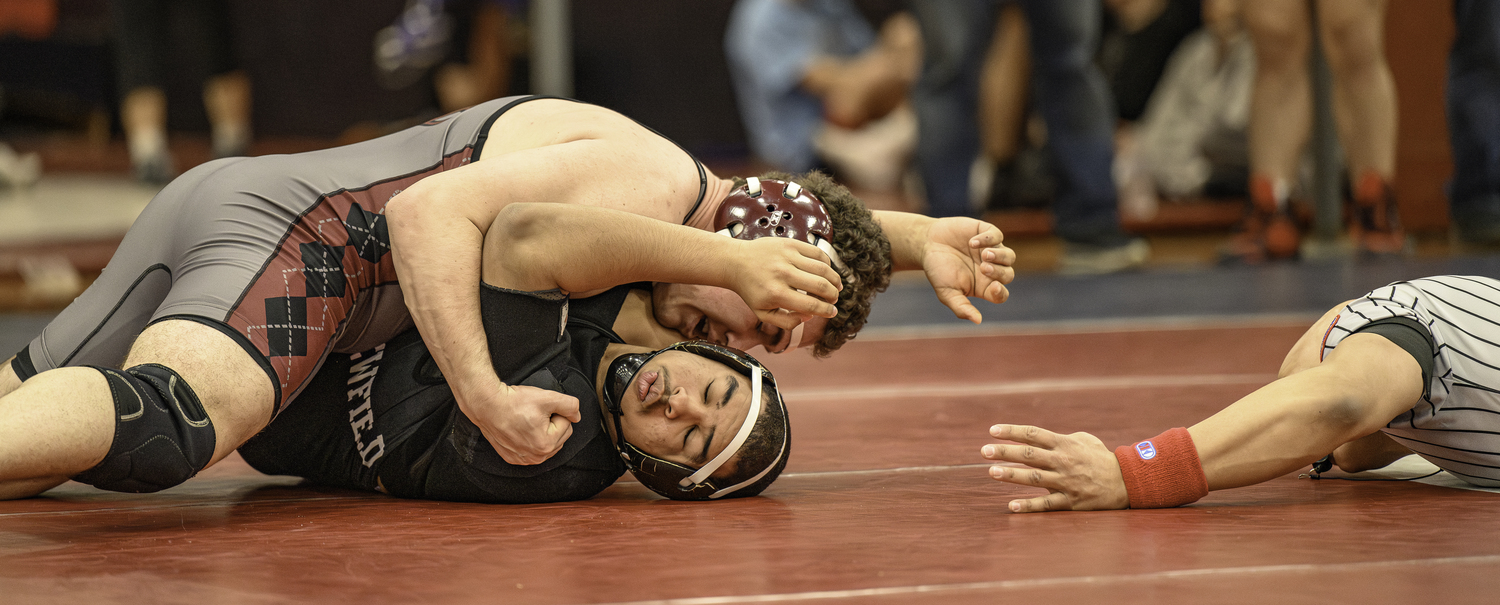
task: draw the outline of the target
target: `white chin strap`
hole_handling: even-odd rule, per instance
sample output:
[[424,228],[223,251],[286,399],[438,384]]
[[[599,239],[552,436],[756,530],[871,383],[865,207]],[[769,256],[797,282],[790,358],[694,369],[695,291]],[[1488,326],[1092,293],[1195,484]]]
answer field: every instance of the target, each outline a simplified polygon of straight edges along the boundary
[[[758,367],[752,367],[751,380],[751,401],[745,420],[737,434],[721,453],[691,475],[681,480],[679,484],[683,489],[702,483],[737,453],[752,431],[762,407],[762,370]],[[717,492],[712,497],[717,497],[746,485],[746,482]],[[763,472],[750,481],[758,480],[765,473]]]
[[784,353],[794,351],[800,346],[806,322],[798,324],[795,328],[792,329],[789,344],[778,353]]

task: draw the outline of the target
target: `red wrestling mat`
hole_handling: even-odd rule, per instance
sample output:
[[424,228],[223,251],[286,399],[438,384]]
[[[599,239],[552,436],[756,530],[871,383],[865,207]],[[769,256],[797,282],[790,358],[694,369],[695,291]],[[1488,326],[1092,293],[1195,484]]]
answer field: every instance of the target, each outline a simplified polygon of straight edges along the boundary
[[495,506],[414,501],[299,485],[291,479],[260,476],[234,458],[180,487],[155,495],[122,497],[69,483],[39,499],[0,503],[0,603],[101,602],[227,603],[692,603],[825,602],[836,603],[1156,602],[1160,603],[1493,602],[1486,589],[1500,570],[1496,495],[1410,483],[1311,482],[1290,476],[1258,486],[1215,493],[1193,506],[1169,510],[1013,515],[1003,509],[1007,500],[1030,490],[988,480],[977,452],[992,422],[1037,423],[1059,431],[1089,430],[1112,445],[1194,422],[1268,381],[1304,326],[1290,324],[859,341],[828,361],[771,358],[794,412],[794,457],[786,475],[763,497],[705,504],[667,502],[626,481],[590,501],[557,505]]

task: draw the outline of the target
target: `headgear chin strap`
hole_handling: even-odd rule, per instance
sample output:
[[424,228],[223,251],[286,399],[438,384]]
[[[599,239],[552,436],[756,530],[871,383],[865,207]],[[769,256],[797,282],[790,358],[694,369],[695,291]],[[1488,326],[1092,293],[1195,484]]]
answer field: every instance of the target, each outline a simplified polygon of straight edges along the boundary
[[[785,405],[776,389],[773,376],[754,358],[738,350],[701,341],[678,343],[648,354],[629,354],[618,357],[610,366],[604,391],[606,405],[614,419],[617,447],[623,460],[636,478],[645,486],[664,497],[677,500],[705,500],[722,498],[758,482],[781,465],[788,451],[789,431],[784,430],[778,454],[762,469],[739,469],[730,480],[736,482],[721,488],[711,476],[738,453],[754,429],[760,417],[768,412],[762,405],[762,392],[770,392],[769,404],[782,409],[781,418],[786,418]],[[725,449],[702,467],[696,469],[655,457],[635,447],[624,439],[621,420],[624,395],[642,367],[657,355],[672,350],[690,352],[724,364],[746,375],[751,381],[751,398],[749,410],[738,432]]]
[[[849,273],[837,250],[832,244],[833,223],[825,205],[818,197],[795,182],[749,177],[745,185],[734,190],[721,205],[715,218],[714,228],[717,233],[743,240],[752,240],[767,236],[792,238],[816,246],[826,254],[830,263],[843,274]],[[780,352],[788,352],[800,346],[803,325],[799,324],[793,331],[789,345]]]

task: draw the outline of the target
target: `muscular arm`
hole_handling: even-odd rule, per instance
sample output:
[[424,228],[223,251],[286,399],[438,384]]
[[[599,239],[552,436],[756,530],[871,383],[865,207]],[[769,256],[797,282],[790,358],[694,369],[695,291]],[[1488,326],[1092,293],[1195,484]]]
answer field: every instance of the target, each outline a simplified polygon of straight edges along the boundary
[[[509,111],[501,120],[517,120],[506,126],[506,141],[492,140],[486,145],[485,160],[425,178],[392,199],[387,207],[395,266],[411,314],[465,413],[481,408],[503,407],[502,382],[494,375],[478,309],[481,251],[485,234],[502,208],[516,202],[546,202],[609,207],[675,223],[698,196],[698,178],[691,162],[667,140],[652,136],[618,115],[580,104],[536,101]],[[547,459],[562,441],[538,434],[531,444],[515,442],[513,451],[530,453],[530,464]]]
[[828,302],[837,299],[840,278],[817,247],[783,237],[744,241],[613,210],[579,206],[519,203],[510,205],[499,213],[485,241],[483,275],[486,283],[524,290],[562,289],[569,292],[586,292],[639,281],[701,284],[727,288],[740,293],[753,309],[769,311],[783,308],[830,318],[838,310]]
[[[1245,397],[1215,415],[1189,428],[1211,490],[1239,487],[1269,480],[1310,464],[1341,445],[1373,433],[1418,401],[1422,392],[1421,368],[1409,353],[1379,335],[1362,333],[1347,337],[1318,365],[1281,378]],[[997,425],[991,428],[992,436],[1021,443],[1017,445],[988,445],[982,450],[987,459],[1024,464],[1029,467],[995,466],[990,470],[993,478],[1013,483],[1045,487],[1052,492],[1046,496],[1011,501],[1011,510],[1022,512],[1050,510],[1086,510],[1124,508],[1128,503],[1124,483],[1115,456],[1099,439],[1086,433],[1060,435],[1032,427]]]

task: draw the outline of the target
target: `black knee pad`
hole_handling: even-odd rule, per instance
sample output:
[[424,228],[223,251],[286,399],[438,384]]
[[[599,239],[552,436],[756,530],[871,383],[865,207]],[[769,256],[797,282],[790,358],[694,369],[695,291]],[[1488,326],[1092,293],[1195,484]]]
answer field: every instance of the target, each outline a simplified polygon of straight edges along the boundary
[[98,465],[76,476],[74,480],[106,490],[136,493],[155,492],[180,484],[193,476],[210,462],[215,448],[214,428],[199,399],[189,385],[172,369],[156,364],[143,364],[123,371],[90,366],[104,374],[109,384],[117,415],[114,439],[109,452]]

